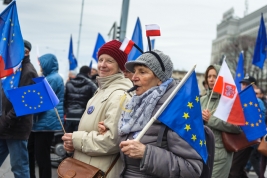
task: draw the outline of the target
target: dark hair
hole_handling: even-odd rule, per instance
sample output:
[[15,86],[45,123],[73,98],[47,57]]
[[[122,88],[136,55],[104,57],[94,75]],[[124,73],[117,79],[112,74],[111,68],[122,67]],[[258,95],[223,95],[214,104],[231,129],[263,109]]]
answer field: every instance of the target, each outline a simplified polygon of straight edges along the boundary
[[86,66],[82,66],[80,69],[79,73],[86,75],[88,75],[91,71],[90,67]]

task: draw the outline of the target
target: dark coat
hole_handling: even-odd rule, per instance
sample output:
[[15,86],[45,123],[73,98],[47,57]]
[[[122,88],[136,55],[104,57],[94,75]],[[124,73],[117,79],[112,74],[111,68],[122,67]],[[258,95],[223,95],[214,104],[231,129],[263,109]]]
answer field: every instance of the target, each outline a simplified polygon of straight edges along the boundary
[[[33,115],[26,115],[18,117],[16,115],[12,105],[8,99],[7,99],[3,90],[2,88],[2,115],[0,119],[0,139],[20,139],[24,140],[28,139],[32,126],[32,119]],[[35,83],[32,79],[38,77],[37,73],[30,61],[29,56],[25,56],[22,63],[22,68],[19,86],[20,87],[30,85]]]
[[[157,145],[158,134],[163,125],[160,121],[156,120],[150,127],[145,134],[141,139],[140,142],[146,145],[146,149],[144,155],[142,159],[133,159],[125,155],[121,151],[121,157],[123,160],[123,169],[121,177],[128,178],[146,177],[147,178],[173,178],[171,177],[183,178],[200,177],[203,168],[203,164],[199,155],[189,144],[173,131],[169,129],[166,135],[162,139],[162,143],[160,148]],[[162,97],[158,102],[155,107],[153,111],[152,116],[156,113],[177,85],[176,81],[173,81],[167,89],[166,93]],[[125,135],[120,138],[121,141],[128,139],[133,140],[133,133],[128,134],[130,135]]]
[[65,87],[64,102],[64,109],[66,116],[66,118],[81,118],[86,108],[87,102],[91,99],[95,92],[97,88],[95,84],[88,78],[82,74],[77,74],[76,78],[72,79],[67,82]]

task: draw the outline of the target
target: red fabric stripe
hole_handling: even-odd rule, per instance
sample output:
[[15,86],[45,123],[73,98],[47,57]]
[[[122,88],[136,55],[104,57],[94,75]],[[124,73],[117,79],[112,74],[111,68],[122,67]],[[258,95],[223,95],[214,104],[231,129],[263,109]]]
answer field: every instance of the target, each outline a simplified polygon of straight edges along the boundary
[[5,69],[5,65],[3,60],[1,56],[0,57],[0,78],[2,78],[10,75],[13,74],[13,68],[5,70],[4,67]]
[[245,125],[245,116],[244,116],[242,107],[240,99],[238,93],[237,95],[234,102],[233,106],[231,110],[228,118],[227,121],[228,122],[232,124],[239,125]]
[[129,40],[129,42],[126,47],[124,51],[127,55],[128,54],[131,52],[133,45],[134,47],[134,42],[131,40]]
[[146,36],[160,36],[161,34],[160,35],[160,30],[147,30],[146,32]]
[[213,91],[218,93],[222,94],[223,88],[223,81],[224,83],[223,78],[222,76],[218,76],[217,82],[215,84],[213,88]]

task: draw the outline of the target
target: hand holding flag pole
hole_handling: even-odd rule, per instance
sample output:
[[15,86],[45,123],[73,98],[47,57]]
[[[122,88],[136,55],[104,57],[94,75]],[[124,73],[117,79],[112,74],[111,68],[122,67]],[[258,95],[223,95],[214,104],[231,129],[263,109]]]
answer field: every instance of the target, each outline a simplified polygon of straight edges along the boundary
[[153,123],[161,114],[171,101],[180,89],[184,84],[195,69],[196,67],[196,65],[194,65],[192,69],[189,71],[187,73],[171,94],[159,109],[156,113],[150,120],[138,135],[135,140],[140,141],[140,140],[149,128]]

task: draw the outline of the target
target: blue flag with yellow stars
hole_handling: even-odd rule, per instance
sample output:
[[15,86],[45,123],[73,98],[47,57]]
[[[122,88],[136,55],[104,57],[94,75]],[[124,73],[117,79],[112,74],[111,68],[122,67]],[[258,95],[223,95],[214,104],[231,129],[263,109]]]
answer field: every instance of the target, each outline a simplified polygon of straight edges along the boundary
[[20,79],[22,69],[21,64],[15,71],[12,75],[9,76],[2,80],[2,87],[4,91],[7,98],[9,99],[9,95],[7,91],[11,89],[14,89],[18,87]]
[[245,117],[246,123],[245,121],[245,126],[241,126],[241,128],[245,134],[248,141],[252,141],[257,139],[265,135],[266,133],[266,128],[265,121],[263,118],[262,113],[260,109],[259,104],[256,97],[253,87],[251,85],[249,86],[241,92],[239,93],[242,106]]
[[0,54],[5,64],[5,69],[9,69],[14,67],[18,65],[22,60],[24,56],[24,44],[20,28],[17,11],[16,5],[16,1],[12,1],[8,6],[0,15],[0,29],[1,33],[0,48]]
[[17,116],[20,116],[30,114],[37,113],[49,110],[55,107],[59,102],[59,100],[51,87],[47,81],[44,77],[39,77],[33,79],[36,84],[31,85],[27,86],[21,87],[7,91],[9,95],[9,99],[13,106]]
[[77,64],[78,66],[77,61],[73,53],[73,48],[72,37],[72,35],[70,39],[69,52],[68,56],[69,62],[69,70],[74,70],[77,66]]
[[193,72],[168,105],[159,117],[158,120],[159,120],[166,125],[175,132],[186,141],[195,149],[206,163],[208,155],[207,151],[205,135],[204,127],[203,123],[202,114],[200,103],[199,92],[197,80],[195,72]]
[[239,58],[236,70],[235,78],[235,82],[238,92],[241,92],[241,85],[240,81],[243,80],[244,76],[244,72],[243,65],[244,61],[243,56],[243,52],[240,52]]

